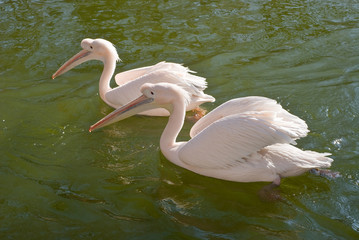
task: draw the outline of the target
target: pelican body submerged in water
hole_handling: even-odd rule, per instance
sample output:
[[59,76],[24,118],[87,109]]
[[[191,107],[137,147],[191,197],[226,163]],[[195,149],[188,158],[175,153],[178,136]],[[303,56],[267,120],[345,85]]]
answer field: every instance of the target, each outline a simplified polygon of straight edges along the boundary
[[292,145],[296,139],[306,136],[308,132],[307,124],[301,119],[291,114],[285,110],[274,100],[263,97],[247,97],[233,99],[221,105],[196,122],[190,132],[191,139],[187,142],[177,142],[176,139],[183,125],[187,106],[190,100],[189,93],[178,86],[168,83],[160,83],[154,84],[146,83],[141,88],[142,96],[122,107],[114,111],[90,127],[90,131],[129,117],[142,111],[153,108],[155,106],[168,109],[171,113],[169,120],[160,138],[160,148],[165,157],[174,164],[199,174],[220,179],[238,182],[253,182],[262,181],[271,182],[278,187],[281,178],[299,175],[309,170],[317,168],[327,168],[331,166],[332,159],[328,157],[330,153],[320,153],[312,151],[304,151]]
[[[124,105],[140,96],[141,95],[140,88],[144,83],[150,83],[167,82],[179,85],[186,91],[190,97],[186,110],[197,110],[200,116],[204,114],[198,106],[205,102],[214,102],[215,98],[202,92],[208,87],[205,78],[191,74],[195,73],[180,64],[167,62],[161,62],[154,65],[135,69],[119,73],[115,76],[115,80],[118,86],[114,88],[110,88],[110,82],[116,67],[116,62],[120,60],[116,50],[112,43],[103,39],[93,39],[85,38],[81,43],[82,50],[67,61],[52,75],[53,80],[57,76],[61,75],[80,64],[90,60],[99,60],[103,62],[104,68],[99,81],[99,93],[102,100],[113,108],[117,108]],[[153,116],[169,116],[169,111],[163,108],[155,108],[137,114]]]

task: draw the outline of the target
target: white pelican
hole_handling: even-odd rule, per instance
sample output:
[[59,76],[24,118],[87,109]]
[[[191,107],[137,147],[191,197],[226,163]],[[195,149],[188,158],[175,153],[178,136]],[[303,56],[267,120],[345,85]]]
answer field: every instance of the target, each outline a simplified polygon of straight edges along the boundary
[[[66,72],[80,64],[90,60],[99,60],[103,62],[104,68],[99,83],[99,91],[101,99],[106,103],[112,107],[117,108],[128,103],[141,95],[140,88],[143,84],[148,82],[152,83],[165,82],[173,83],[179,85],[187,91],[190,97],[189,103],[186,110],[197,110],[200,115],[204,113],[197,107],[204,102],[214,102],[215,100],[212,96],[202,93],[207,86],[205,78],[191,74],[195,72],[177,63],[163,62],[157,63],[156,65],[139,68],[120,73],[115,76],[115,80],[118,85],[116,88],[110,88],[110,82],[116,67],[116,62],[120,60],[116,50],[112,43],[103,39],[93,39],[85,38],[81,43],[82,50],[67,61],[52,75],[52,79]],[[168,116],[169,112],[166,109],[158,108],[139,113],[140,114],[152,116]]]
[[165,157],[174,164],[199,174],[220,179],[239,182],[255,182],[259,181],[272,182],[274,186],[279,186],[281,178],[299,175],[310,169],[319,168],[327,168],[331,166],[332,159],[328,157],[329,153],[320,153],[312,151],[304,151],[293,146],[296,139],[306,136],[308,132],[306,122],[286,111],[274,100],[263,97],[248,97],[233,99],[221,105],[200,119],[192,128],[190,133],[191,139],[187,142],[175,142],[184,122],[185,110],[190,98],[189,94],[181,88],[173,84],[167,83],[150,84],[146,83],[141,88],[142,96],[122,107],[114,111],[90,127],[90,131],[131,116],[140,111],[146,110],[154,105],[166,108],[172,113],[160,139],[160,148]]

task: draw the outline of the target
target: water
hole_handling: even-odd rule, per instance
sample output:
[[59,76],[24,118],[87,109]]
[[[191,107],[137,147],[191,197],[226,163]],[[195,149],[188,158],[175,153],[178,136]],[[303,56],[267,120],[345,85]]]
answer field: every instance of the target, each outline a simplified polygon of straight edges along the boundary
[[[359,235],[359,176],[358,172],[359,88],[359,4],[354,1],[228,1],[97,1],[93,3],[53,0],[49,1],[0,1],[1,50],[0,67],[0,239],[341,239],[357,239]],[[297,142],[300,148],[332,153],[334,161],[332,169],[341,172],[342,178],[331,180],[308,174],[283,180],[279,191],[284,201],[264,202],[256,194],[267,183],[234,183],[200,176],[173,165],[164,158],[159,149],[159,138],[167,118],[134,117],[92,133],[88,133],[88,127],[111,110],[98,97],[98,81],[102,67],[101,62],[89,62],[54,80],[50,77],[63,62],[80,50],[80,42],[84,37],[105,38],[115,44],[123,61],[117,65],[117,72],[156,63],[163,60],[183,63],[207,78],[209,86],[206,92],[216,97],[216,103],[203,105],[209,110],[232,98],[253,95],[266,96],[275,99],[291,112],[306,120],[311,130],[309,136]],[[186,140],[192,123],[187,121],[179,138]]]

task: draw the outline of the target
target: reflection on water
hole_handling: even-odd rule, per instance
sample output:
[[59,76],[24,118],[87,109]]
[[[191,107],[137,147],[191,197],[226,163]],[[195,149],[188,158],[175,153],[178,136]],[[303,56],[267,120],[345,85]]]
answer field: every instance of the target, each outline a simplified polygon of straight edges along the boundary
[[[31,237],[37,239],[68,238],[181,239],[237,239],[241,238],[306,239],[357,239],[359,234],[359,210],[356,203],[359,184],[358,159],[359,67],[359,4],[352,1],[205,1],[101,1],[91,3],[84,1],[76,3],[65,1],[2,1],[0,5],[0,22],[2,27],[0,69],[0,182],[0,237],[18,239]],[[50,77],[61,64],[80,49],[80,41],[86,37],[107,39],[115,44],[123,61],[118,64],[117,72],[156,63],[163,60],[183,63],[206,78],[209,84],[207,92],[216,97],[217,102],[203,105],[209,110],[231,98],[252,95],[266,96],[275,99],[291,112],[306,120],[311,131],[308,137],[297,142],[300,148],[332,153],[335,160],[332,168],[342,174],[342,179],[330,180],[307,174],[283,180],[280,190],[283,201],[269,203],[261,201],[256,194],[265,183],[234,183],[203,177],[174,166],[163,157],[159,149],[159,139],[167,118],[134,117],[97,132],[88,133],[88,127],[111,110],[98,97],[98,81],[102,67],[100,62],[88,62],[54,80]],[[179,138],[186,141],[192,123],[187,121]]]

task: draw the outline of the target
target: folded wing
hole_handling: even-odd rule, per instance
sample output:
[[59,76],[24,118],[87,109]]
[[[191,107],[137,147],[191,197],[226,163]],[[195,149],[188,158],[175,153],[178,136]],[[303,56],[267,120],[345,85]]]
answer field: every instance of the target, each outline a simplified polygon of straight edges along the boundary
[[242,114],[247,116],[260,117],[260,115],[267,116],[265,120],[270,122],[278,128],[286,129],[287,133],[292,137],[290,138],[297,139],[306,136],[309,131],[307,125],[303,120],[296,116],[291,114],[285,110],[274,100],[268,98],[255,96],[247,97],[234,99],[227,102],[219,106],[215,109],[199,120],[192,128],[189,135],[193,138],[195,136],[204,129],[210,125],[214,122],[226,116],[234,114]]
[[221,118],[208,126],[201,131],[179,150],[179,156],[180,160],[189,165],[202,168],[230,168],[243,163],[249,164],[246,159],[250,154],[254,153],[267,146],[278,143],[291,143],[295,140],[290,136],[290,131],[284,128],[271,123],[269,120],[273,118],[273,112],[265,112],[256,116],[241,114],[235,114]]

